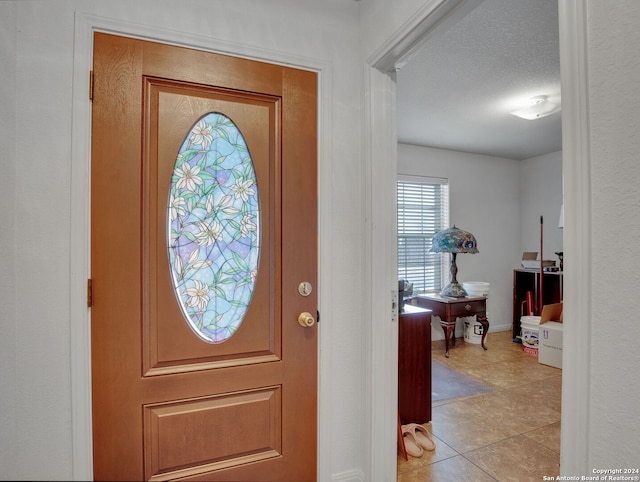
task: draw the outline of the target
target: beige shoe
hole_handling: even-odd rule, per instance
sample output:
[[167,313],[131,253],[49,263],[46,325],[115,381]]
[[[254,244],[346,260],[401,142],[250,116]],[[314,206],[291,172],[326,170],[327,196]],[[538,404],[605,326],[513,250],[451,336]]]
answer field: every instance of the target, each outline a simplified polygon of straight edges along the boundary
[[410,425],[402,425],[402,431],[406,453],[414,457],[421,457],[423,454],[423,448],[419,444],[415,436],[415,430],[410,429]]
[[[422,449],[431,451],[435,449],[435,443],[432,441],[431,436],[426,428],[421,425],[414,423],[412,423],[405,426],[408,433],[411,433],[415,441]],[[404,427],[403,432],[404,434]]]

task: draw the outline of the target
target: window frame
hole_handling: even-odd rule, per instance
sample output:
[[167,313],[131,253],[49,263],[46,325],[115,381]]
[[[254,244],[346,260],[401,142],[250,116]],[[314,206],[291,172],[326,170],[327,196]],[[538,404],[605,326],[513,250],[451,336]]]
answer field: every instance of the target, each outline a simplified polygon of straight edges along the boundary
[[[396,221],[397,243],[397,271],[399,280],[405,279],[414,285],[412,293],[416,294],[440,291],[448,278],[449,263],[441,253],[427,253],[433,236],[437,232],[447,228],[449,224],[450,208],[450,184],[448,178],[399,174],[396,183],[396,204],[397,216]],[[416,185],[413,189],[417,192],[421,190],[417,185],[431,185],[433,192],[432,196],[440,197],[440,202],[428,209],[420,208],[420,212],[407,216],[401,210],[407,203],[401,191],[406,191],[400,184],[411,185]],[[400,245],[403,238],[413,238],[414,244],[414,253]],[[430,222],[426,225],[432,229],[423,230],[419,233],[415,232],[415,228],[419,225],[424,227],[425,213]],[[425,268],[433,265],[433,275],[428,277]],[[420,197],[424,206],[426,200],[425,191],[421,191]],[[411,262],[406,259],[413,257],[418,260]],[[423,268],[417,268],[421,264]],[[439,192],[435,193],[436,188]]]

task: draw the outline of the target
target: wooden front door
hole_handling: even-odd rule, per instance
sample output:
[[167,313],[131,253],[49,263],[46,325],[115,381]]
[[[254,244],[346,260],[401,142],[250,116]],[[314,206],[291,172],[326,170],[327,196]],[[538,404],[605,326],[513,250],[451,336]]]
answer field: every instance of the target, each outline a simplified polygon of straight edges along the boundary
[[[297,319],[304,311],[316,316],[317,302],[316,74],[307,71],[96,32],[94,39],[91,190],[92,368],[94,476],[99,480],[146,480],[303,481],[316,479],[317,417],[317,325],[304,326]],[[168,256],[168,209],[170,187],[179,176],[174,169],[179,150],[197,124],[208,113],[219,113],[232,122],[242,135],[254,170],[260,208],[251,225],[258,234],[259,259],[251,275],[254,282],[250,302],[235,333],[224,341],[203,339],[187,321],[184,302],[180,303]],[[179,289],[202,289],[200,300],[222,299],[239,268],[227,278],[220,276],[210,283]],[[193,164],[187,174],[182,163],[183,185],[195,193],[204,185],[205,174]],[[210,249],[212,258],[199,264],[216,262],[216,237],[199,247]],[[200,206],[190,198],[176,209],[215,209],[212,205]],[[235,240],[248,233],[230,221],[224,230],[238,230]],[[243,175],[225,170],[220,158],[220,175]],[[225,136],[209,130],[203,134]]]

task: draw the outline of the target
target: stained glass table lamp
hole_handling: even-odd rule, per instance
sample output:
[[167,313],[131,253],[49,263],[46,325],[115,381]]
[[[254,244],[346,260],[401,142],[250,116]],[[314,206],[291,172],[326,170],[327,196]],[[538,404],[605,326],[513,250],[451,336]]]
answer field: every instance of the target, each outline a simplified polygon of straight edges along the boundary
[[456,257],[458,253],[469,253],[474,254],[479,252],[477,248],[477,242],[473,234],[467,231],[462,230],[455,226],[439,232],[432,238],[432,244],[429,252],[438,253],[451,253],[452,258],[450,268],[451,281],[441,290],[440,295],[449,297],[460,298],[466,297],[467,293],[461,284],[456,280],[457,272]]

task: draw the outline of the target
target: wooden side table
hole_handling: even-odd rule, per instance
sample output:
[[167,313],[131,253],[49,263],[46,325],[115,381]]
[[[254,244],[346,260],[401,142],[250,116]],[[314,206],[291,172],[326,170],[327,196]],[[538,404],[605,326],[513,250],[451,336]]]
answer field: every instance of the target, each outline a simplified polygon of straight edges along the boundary
[[401,424],[416,423],[422,424],[431,421],[432,388],[431,381],[431,314],[430,310],[411,305],[405,305],[399,316],[398,363],[398,408]]
[[455,341],[455,331],[456,321],[458,317],[476,316],[477,321],[483,326],[483,332],[481,340],[481,347],[486,350],[485,339],[489,329],[489,322],[486,315],[486,297],[478,297],[456,298],[445,297],[435,294],[418,295],[413,298],[417,306],[432,310],[432,315],[439,316],[441,320],[441,324],[445,337],[445,356],[449,358],[449,340]]

